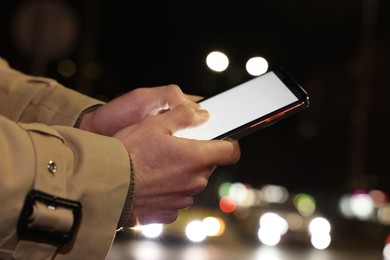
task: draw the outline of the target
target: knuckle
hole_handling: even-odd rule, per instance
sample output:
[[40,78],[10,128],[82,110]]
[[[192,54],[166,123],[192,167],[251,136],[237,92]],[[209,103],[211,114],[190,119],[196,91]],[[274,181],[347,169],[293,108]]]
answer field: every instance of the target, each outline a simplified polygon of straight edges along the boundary
[[180,105],[179,107],[181,115],[184,117],[182,118],[187,118],[189,122],[193,122],[195,119],[196,115],[194,109],[193,109],[190,107],[186,105]]
[[166,86],[168,92],[169,92],[175,95],[181,95],[183,94],[181,89],[178,85],[174,84],[170,84]]
[[144,106],[145,96],[148,96],[148,94],[147,94],[149,90],[148,88],[137,88],[124,94],[126,97],[125,101],[127,102],[131,102],[135,106]]
[[154,116],[147,116],[149,117],[145,117],[139,124],[145,126],[146,131],[150,131],[155,129],[155,128],[158,123],[158,118],[157,118]]
[[132,95],[132,96],[137,98],[138,97],[143,97],[145,95],[145,91],[148,89],[145,88],[137,88],[133,90],[128,93]]

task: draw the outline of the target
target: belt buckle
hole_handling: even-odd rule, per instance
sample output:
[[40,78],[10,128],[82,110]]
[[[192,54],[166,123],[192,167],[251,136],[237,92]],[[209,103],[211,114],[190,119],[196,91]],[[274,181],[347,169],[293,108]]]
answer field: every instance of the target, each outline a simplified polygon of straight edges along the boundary
[[[42,241],[48,243],[61,244],[65,244],[71,241],[80,221],[81,213],[81,202],[71,200],[58,197],[36,190],[31,190],[27,195],[25,201],[21,214],[19,218],[18,224],[17,228],[19,236],[24,239],[32,239]],[[67,209],[72,211],[73,215],[73,224],[68,232],[57,232],[52,230],[48,230],[29,226],[29,218],[33,212],[33,208],[34,204],[38,201],[44,203],[49,207],[53,207],[55,208],[59,207]]]

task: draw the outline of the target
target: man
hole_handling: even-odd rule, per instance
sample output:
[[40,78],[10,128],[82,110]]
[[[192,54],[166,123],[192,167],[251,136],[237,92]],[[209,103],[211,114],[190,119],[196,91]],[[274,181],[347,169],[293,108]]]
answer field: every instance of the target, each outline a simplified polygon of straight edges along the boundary
[[173,85],[150,88],[140,88],[129,92],[107,103],[89,97],[64,87],[54,80],[26,75],[9,67],[5,60],[0,60],[0,259],[80,259],[84,257],[91,259],[104,259],[112,245],[116,228],[151,223],[171,223],[178,217],[178,210],[192,206],[193,196],[204,189],[210,175],[216,166],[236,163],[241,155],[238,142],[225,140],[201,141],[174,137],[173,133],[179,129],[197,125],[207,120],[208,114],[195,103],[197,97],[183,94],[178,86]]

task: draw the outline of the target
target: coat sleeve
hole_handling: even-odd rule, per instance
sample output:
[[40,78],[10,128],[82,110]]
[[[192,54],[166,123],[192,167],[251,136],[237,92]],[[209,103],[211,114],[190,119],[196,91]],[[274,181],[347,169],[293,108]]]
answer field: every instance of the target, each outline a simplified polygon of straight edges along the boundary
[[[131,185],[130,180],[130,159],[123,145],[117,139],[86,132],[72,127],[82,110],[99,102],[71,91],[70,96],[66,89],[55,82],[47,83],[46,79],[35,79],[0,66],[0,213],[0,258],[13,253],[22,239],[17,233],[17,225],[26,196],[33,188],[55,196],[62,189],[61,196],[67,199],[80,202],[82,206],[81,220],[72,241],[58,248],[55,259],[104,259],[112,244],[117,226]],[[41,248],[32,246],[28,253],[31,259],[42,259]],[[55,171],[48,166],[55,166]]]
[[57,125],[74,126],[82,111],[90,107],[105,103],[63,86],[53,79],[27,75],[19,71],[10,68],[7,62],[0,57],[0,114],[14,121],[25,122],[43,123],[49,125]]

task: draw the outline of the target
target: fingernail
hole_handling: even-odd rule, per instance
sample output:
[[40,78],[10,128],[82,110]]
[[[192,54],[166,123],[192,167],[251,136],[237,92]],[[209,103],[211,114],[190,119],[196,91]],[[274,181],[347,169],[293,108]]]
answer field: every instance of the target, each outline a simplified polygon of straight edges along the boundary
[[197,110],[199,110],[201,107],[199,104],[191,100],[189,100],[188,103],[191,107]]
[[202,110],[197,110],[198,115],[204,118],[209,118],[209,116],[210,116],[208,111],[206,110],[200,109]]
[[194,105],[196,109],[201,109],[201,106],[197,103],[193,102]]
[[235,143],[239,141],[236,139],[234,139],[230,137],[229,138],[225,138],[224,140]]

